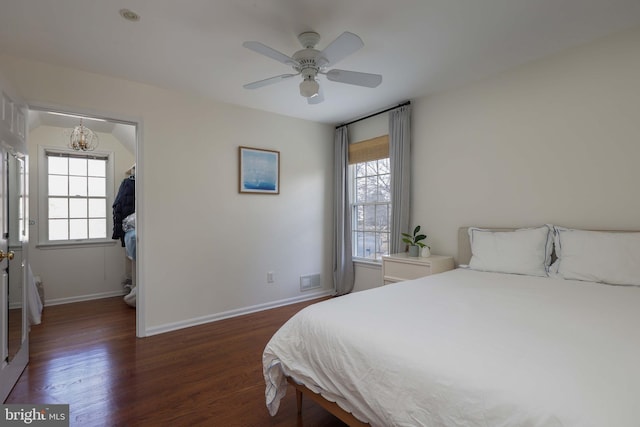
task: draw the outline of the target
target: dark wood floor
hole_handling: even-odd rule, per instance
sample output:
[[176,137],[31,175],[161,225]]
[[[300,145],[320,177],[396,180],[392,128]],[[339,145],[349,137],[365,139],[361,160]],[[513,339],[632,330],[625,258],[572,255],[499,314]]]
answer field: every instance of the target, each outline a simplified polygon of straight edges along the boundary
[[309,399],[304,402],[302,420],[297,420],[295,394],[291,385],[279,411],[275,417],[269,416],[265,405],[261,358],[262,352],[271,335],[291,316],[309,303],[297,304],[141,339],[135,338],[135,312],[118,297],[93,301],[48,307],[43,311],[43,324],[32,327],[30,338],[30,363],[5,403],[69,403],[71,426],[273,426],[336,427],[345,425]]

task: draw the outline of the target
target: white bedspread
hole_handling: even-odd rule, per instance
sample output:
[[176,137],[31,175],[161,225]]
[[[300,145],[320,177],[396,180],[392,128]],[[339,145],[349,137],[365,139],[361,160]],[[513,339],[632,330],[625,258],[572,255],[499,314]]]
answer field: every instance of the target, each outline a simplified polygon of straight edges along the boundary
[[336,298],[307,307],[286,323],[267,344],[263,357],[267,404],[272,415],[276,413],[286,390],[286,374],[374,426],[593,426],[640,427],[640,288],[456,269],[449,272]]

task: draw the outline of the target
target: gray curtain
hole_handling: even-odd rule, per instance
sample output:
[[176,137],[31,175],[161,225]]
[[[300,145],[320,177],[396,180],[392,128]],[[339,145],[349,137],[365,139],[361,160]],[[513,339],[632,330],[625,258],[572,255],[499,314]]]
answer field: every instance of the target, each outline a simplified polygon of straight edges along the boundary
[[402,242],[401,232],[409,232],[410,186],[411,167],[410,148],[410,118],[411,112],[410,105],[405,105],[389,112],[389,145],[391,181],[391,197],[392,205],[391,222],[390,253],[404,252],[406,244]]
[[351,212],[349,198],[348,161],[348,134],[346,125],[335,130],[334,149],[334,186],[335,202],[333,218],[334,227],[333,236],[333,271],[334,291],[335,295],[342,295],[351,292],[354,286],[354,269],[352,255]]

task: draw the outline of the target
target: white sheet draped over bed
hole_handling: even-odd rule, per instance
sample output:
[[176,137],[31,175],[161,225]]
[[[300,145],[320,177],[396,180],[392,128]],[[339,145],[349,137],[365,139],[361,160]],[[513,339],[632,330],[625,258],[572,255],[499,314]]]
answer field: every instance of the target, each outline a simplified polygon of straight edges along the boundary
[[640,426],[640,288],[458,269],[449,272],[340,297],[308,307],[289,320],[273,337],[266,347],[263,356],[267,403],[270,412],[275,415],[286,390],[285,375],[289,375],[361,419],[376,426],[615,426]]

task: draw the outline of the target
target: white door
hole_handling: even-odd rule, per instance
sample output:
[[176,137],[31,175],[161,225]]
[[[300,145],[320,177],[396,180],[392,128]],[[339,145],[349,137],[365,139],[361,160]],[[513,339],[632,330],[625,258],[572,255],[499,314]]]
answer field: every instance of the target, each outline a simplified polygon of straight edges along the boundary
[[[23,193],[26,186],[26,156],[15,155],[20,152],[26,153],[25,139],[26,123],[26,108],[16,105],[5,93],[1,91],[0,120],[0,286],[0,401],[4,402],[29,361],[29,347],[27,317],[26,268],[28,261],[23,245],[28,241],[25,232],[27,219],[25,207],[26,200]],[[14,209],[18,214],[10,217],[9,210]],[[16,243],[10,245],[11,240]]]

